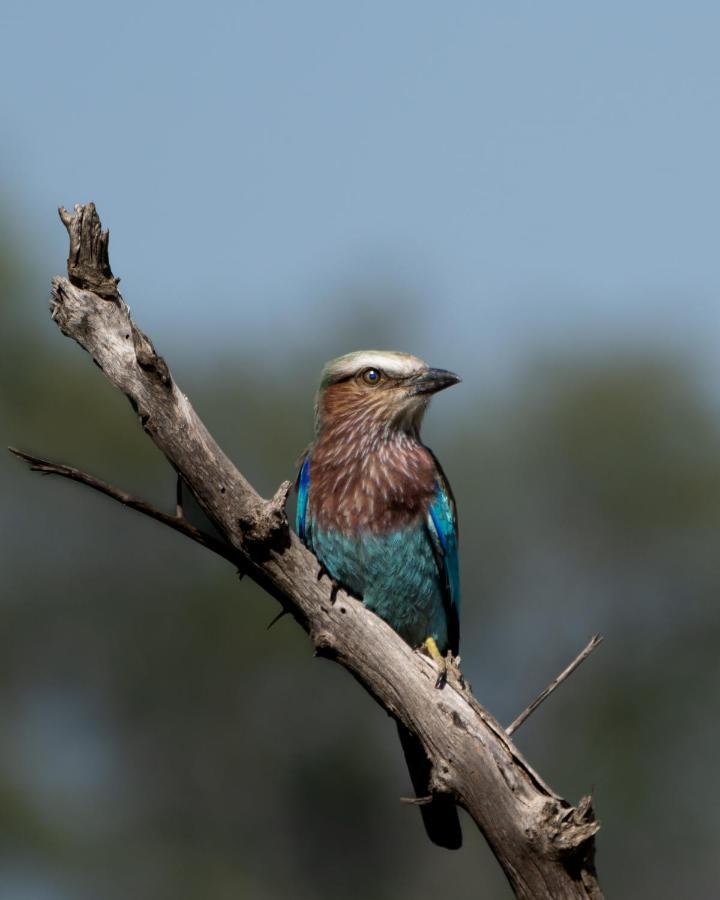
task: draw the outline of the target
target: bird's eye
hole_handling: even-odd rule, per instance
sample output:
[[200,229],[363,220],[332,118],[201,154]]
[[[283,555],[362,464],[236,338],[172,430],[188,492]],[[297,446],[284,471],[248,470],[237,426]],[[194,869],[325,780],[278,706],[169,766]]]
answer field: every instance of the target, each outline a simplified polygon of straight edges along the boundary
[[372,386],[379,384],[382,379],[382,375],[377,369],[369,368],[363,372],[362,377],[365,383]]

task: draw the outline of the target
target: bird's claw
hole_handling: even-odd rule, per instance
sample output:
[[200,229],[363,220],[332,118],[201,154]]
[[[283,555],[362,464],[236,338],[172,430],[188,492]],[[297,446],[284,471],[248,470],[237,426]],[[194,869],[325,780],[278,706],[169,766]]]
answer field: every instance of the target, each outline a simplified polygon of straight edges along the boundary
[[322,562],[320,564],[317,576],[317,580],[320,581],[325,575],[330,582],[331,586],[330,602],[333,606],[336,601],[338,592],[342,587],[336,579],[332,575]]

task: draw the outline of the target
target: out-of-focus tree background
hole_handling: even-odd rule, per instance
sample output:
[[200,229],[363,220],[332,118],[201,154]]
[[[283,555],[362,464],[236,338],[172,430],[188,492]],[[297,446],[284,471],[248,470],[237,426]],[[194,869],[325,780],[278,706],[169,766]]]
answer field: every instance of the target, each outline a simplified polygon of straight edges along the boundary
[[[572,801],[591,789],[602,824],[597,861],[608,897],[713,897],[718,882],[720,566],[720,258],[717,253],[720,67],[715,46],[720,14],[714,4],[504,5],[454,4],[213,3],[191,11],[174,4],[11,3],[3,4],[0,274],[0,421],[2,441],[84,467],[172,509],[174,476],[138,427],[129,406],[48,320],[49,276],[63,270],[67,242],[54,206],[93,198],[112,233],[111,257],[127,300],[222,445],[265,495],[287,476],[311,434],[311,404],[319,369],[326,358],[367,345],[404,349],[464,374],[464,383],[435,401],[424,432],[453,480],[461,511],[464,595],[462,664],[480,700],[508,722],[597,630],[607,638],[599,652],[518,732],[518,743],[549,782]],[[426,842],[417,812],[397,802],[409,789],[392,724],[339,668],[313,659],[303,633],[287,619],[265,632],[277,606],[218,559],[80,487],[40,478],[9,457],[0,461],[0,897],[15,900],[107,898],[506,898],[510,892],[482,840],[468,824],[463,851],[449,855]]]

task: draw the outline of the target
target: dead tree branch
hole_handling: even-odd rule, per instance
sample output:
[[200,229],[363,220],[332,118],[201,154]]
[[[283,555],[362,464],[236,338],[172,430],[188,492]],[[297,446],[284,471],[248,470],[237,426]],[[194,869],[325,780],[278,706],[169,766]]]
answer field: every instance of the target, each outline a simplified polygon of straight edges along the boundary
[[[318,653],[341,663],[387,711],[420,738],[433,765],[432,790],[450,793],[478,824],[519,898],[601,898],[594,867],[594,836],[599,828],[588,797],[573,807],[551,790],[526,762],[496,720],[481,707],[454,671],[442,691],[435,688],[436,673],[433,662],[411,649],[383,621],[341,590],[332,604],[330,583],[318,579],[319,563],[290,530],[283,507],[290,485],[285,482],[270,502],[260,497],[219,447],[173,379],[166,363],[131,317],[109,266],[107,232],[102,232],[93,203],[60,213],[70,235],[69,278],[56,277],[52,283],[51,314],[60,329],[88,352],[110,382],[128,397],[146,433],[173,466],[230,548],[233,560],[285,607],[307,631]],[[90,484],[90,476],[69,475],[71,469],[28,458],[35,467],[84,482],[198,540],[177,517],[167,516],[107,485]]]

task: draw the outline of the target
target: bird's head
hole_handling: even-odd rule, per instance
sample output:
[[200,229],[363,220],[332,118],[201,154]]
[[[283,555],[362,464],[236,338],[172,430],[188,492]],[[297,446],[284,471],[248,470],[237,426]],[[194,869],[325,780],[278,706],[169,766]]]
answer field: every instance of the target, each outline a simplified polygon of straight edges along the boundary
[[318,433],[327,425],[338,424],[380,428],[390,431],[417,432],[432,394],[460,382],[460,377],[448,371],[429,367],[423,360],[405,353],[390,351],[356,351],[330,361],[324,367],[316,403],[316,429]]

